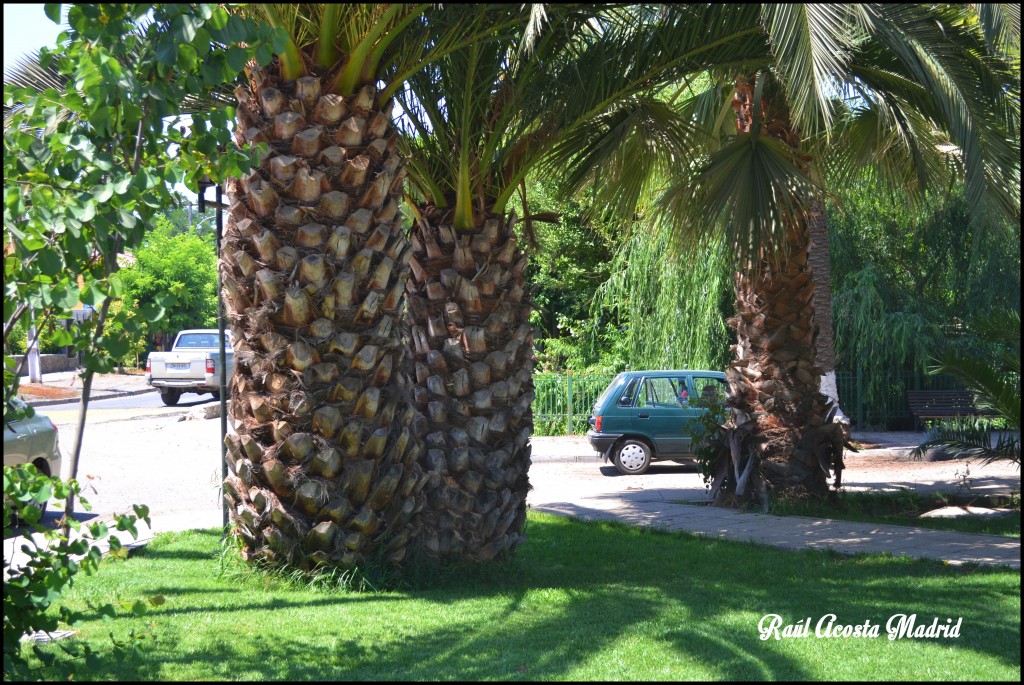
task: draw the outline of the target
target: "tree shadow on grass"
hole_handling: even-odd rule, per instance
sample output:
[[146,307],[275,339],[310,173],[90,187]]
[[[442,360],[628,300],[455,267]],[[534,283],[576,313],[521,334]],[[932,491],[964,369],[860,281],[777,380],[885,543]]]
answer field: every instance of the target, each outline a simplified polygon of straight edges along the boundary
[[[528,540],[511,560],[460,569],[422,570],[403,591],[372,594],[241,588],[223,581],[224,596],[212,603],[183,579],[176,598],[148,614],[160,641],[140,657],[78,673],[79,678],[153,680],[210,678],[252,680],[531,680],[588,679],[844,679],[843,673],[785,642],[761,641],[756,625],[762,615],[776,613],[789,623],[833,613],[841,624],[883,623],[895,613],[917,613],[923,619],[963,616],[962,638],[941,643],[948,665],[959,664],[968,652],[990,655],[1009,667],[1019,667],[1019,623],[990,609],[1020,599],[1000,581],[974,584],[969,598],[955,577],[1006,574],[990,568],[952,568],[933,562],[872,556],[846,557],[825,552],[785,552],[771,548],[625,526],[533,515],[528,526]],[[904,656],[898,648],[874,649],[868,640],[834,640],[823,646],[837,665],[865,658],[882,659],[875,672],[901,668]],[[223,627],[198,643],[186,638],[204,623],[196,617],[213,614]],[[651,654],[634,654],[628,647],[642,636]],[[113,627],[125,633],[137,624],[134,619],[118,619]],[[210,574],[216,572],[216,561],[208,561]]]

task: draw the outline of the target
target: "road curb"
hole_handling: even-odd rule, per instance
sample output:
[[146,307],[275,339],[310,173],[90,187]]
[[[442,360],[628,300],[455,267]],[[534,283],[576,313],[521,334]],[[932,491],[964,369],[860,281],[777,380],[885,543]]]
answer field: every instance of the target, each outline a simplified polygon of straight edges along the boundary
[[[114,393],[92,394],[90,397],[90,405],[93,401],[137,395],[152,392],[156,392],[156,388],[147,388],[142,390],[126,391],[112,392]],[[36,400],[25,400],[26,404],[33,407],[39,407],[60,404],[65,404],[80,401],[81,397],[73,398]]]

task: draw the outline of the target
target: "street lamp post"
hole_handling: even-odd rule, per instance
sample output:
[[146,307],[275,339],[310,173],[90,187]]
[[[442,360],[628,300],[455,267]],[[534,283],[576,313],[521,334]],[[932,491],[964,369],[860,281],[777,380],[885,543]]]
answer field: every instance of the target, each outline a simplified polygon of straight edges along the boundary
[[[217,288],[220,367],[219,391],[221,428],[220,435],[221,470],[221,497],[223,536],[227,535],[229,518],[226,499],[223,495],[223,484],[227,477],[226,445],[225,440],[227,432],[227,394],[225,328],[221,278],[218,267],[217,278]],[[216,231],[215,236],[216,253],[219,262],[223,229],[222,211],[226,206],[223,202],[222,187],[205,177],[199,183],[198,203],[200,212],[205,212],[207,203],[215,208]],[[215,187],[215,201],[211,203],[205,199],[205,190],[211,186]]]

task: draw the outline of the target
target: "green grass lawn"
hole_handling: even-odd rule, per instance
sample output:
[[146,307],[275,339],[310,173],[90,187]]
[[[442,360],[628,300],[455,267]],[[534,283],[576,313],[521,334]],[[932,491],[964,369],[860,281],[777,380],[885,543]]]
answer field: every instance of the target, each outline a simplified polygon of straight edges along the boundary
[[[166,601],[142,617],[126,616],[104,621],[91,612],[76,636],[101,651],[109,647],[109,632],[122,639],[132,630],[153,635],[142,655],[119,661],[106,658],[97,669],[75,663],[74,680],[1003,680],[1020,680],[1020,573],[1003,568],[953,567],[937,562],[877,555],[848,557],[826,552],[788,552],[762,546],[530,513],[527,541],[510,561],[473,567],[466,572],[415,573],[396,589],[361,593],[301,587],[249,573],[221,573],[219,530],[164,534],[125,561],[106,561],[98,575],[78,579],[65,600],[74,607],[162,595]],[[918,614],[919,623],[963,619],[959,638],[887,640],[884,623],[894,614]],[[874,638],[814,638],[814,623],[831,613],[843,624],[879,624],[882,635]],[[762,641],[757,626],[765,614],[778,614],[788,623],[812,618],[811,637]]]
[[[1021,516],[1019,494],[1014,500],[1015,512],[998,517],[966,516],[951,518],[920,518],[921,513],[942,507],[946,504],[942,497],[910,491],[901,493],[857,492],[842,492],[834,501],[773,501],[770,512],[779,515],[793,515],[887,524],[904,525],[975,534],[985,534],[1019,538],[1021,533]],[[948,504],[961,504],[953,501]]]

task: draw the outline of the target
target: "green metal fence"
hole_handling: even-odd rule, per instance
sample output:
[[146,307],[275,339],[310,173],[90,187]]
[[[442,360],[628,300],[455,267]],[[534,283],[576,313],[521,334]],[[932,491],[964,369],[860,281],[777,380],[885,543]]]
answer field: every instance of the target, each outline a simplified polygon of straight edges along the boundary
[[534,375],[535,398],[533,403],[534,435],[573,435],[585,433],[588,428],[587,420],[598,397],[615,376],[601,375],[553,374],[540,373]]
[[883,380],[883,391],[880,399],[871,404],[867,402],[865,395],[866,379],[861,369],[853,371],[836,371],[837,386],[841,407],[854,423],[854,427],[877,426],[884,426],[890,430],[899,428],[910,429],[914,428],[914,418],[910,410],[907,395],[907,390],[942,390],[961,389],[952,376],[942,374],[938,375],[929,375],[911,371],[901,371],[888,373]]
[[[882,398],[870,405],[866,402],[865,390],[866,380],[862,372],[841,370],[836,373],[841,406],[857,427],[883,426],[889,429],[914,429],[914,418],[909,408],[906,390],[943,390],[960,388],[949,375],[928,375],[910,371],[892,372],[884,378]],[[614,375],[588,375],[539,373],[534,375],[535,398],[533,403],[534,435],[576,435],[585,433],[588,428],[587,421],[596,399],[613,379]]]

